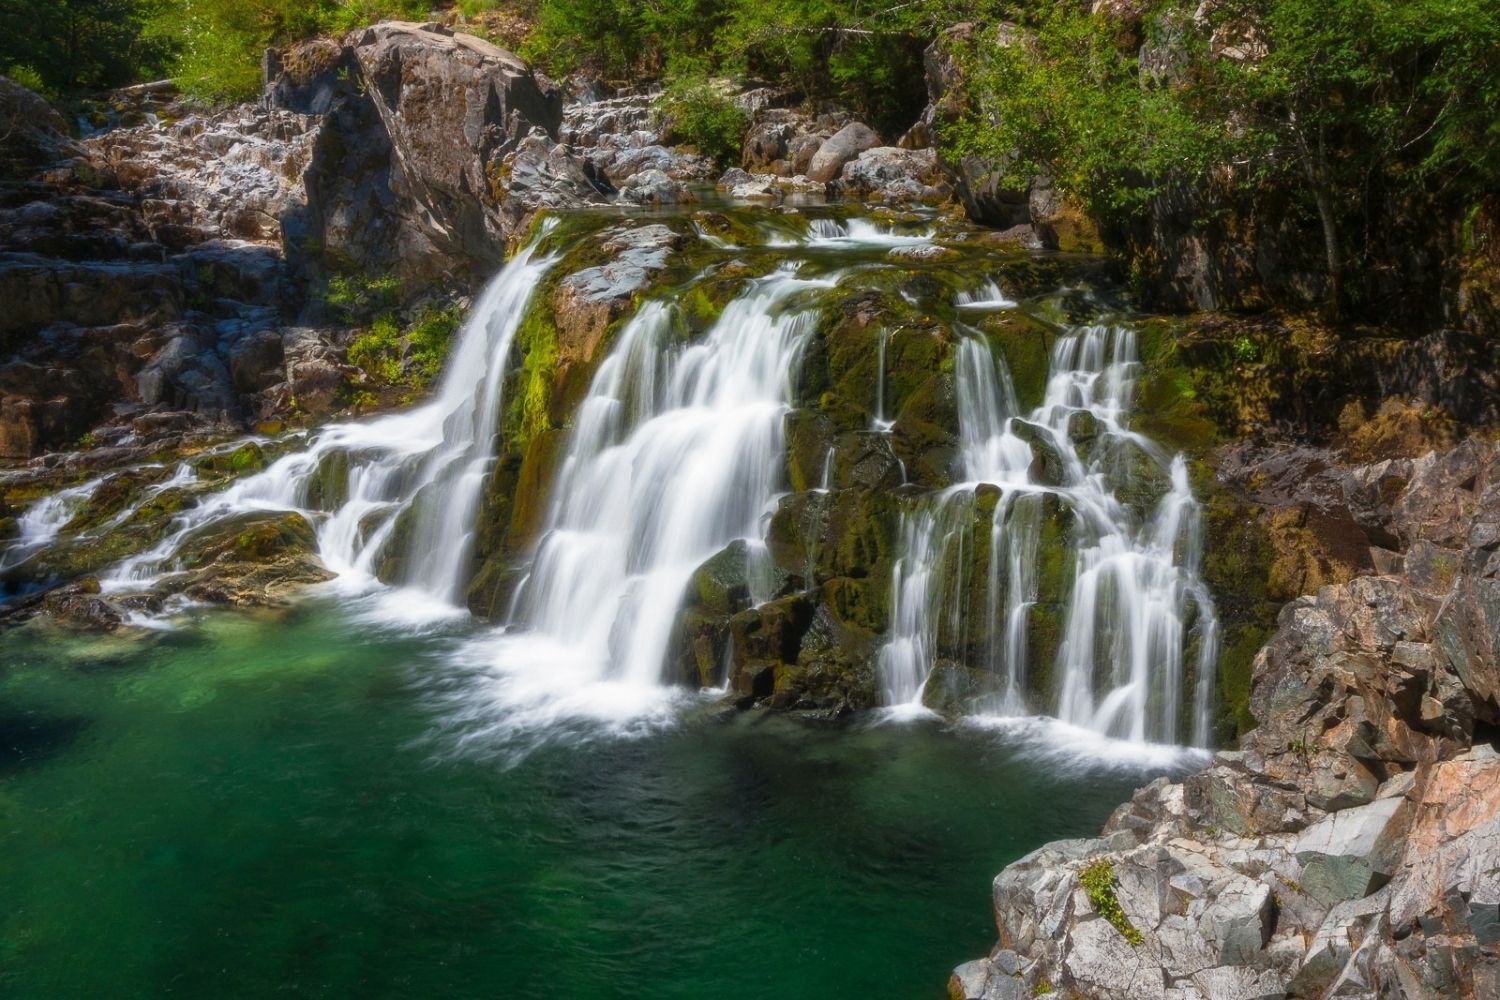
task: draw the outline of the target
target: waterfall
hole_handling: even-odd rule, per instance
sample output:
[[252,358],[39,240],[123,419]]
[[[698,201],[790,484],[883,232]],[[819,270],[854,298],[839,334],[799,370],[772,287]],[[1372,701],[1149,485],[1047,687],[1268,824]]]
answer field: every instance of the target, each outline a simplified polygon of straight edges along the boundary
[[334,424],[321,429],[308,445],[181,513],[160,544],[115,566],[100,583],[107,592],[139,590],[179,568],[178,560],[188,539],[230,518],[258,511],[296,511],[315,524],[321,559],[349,587],[369,586],[401,523],[408,518],[406,593],[421,600],[406,604],[418,616],[458,610],[470,560],[476,508],[494,455],[505,369],[511,344],[534,288],[553,260],[535,257],[535,243],[520,251],[486,286],[459,333],[434,399],[411,411],[363,421]]
[[[1064,722],[1133,741],[1206,743],[1218,630],[1212,601],[1200,578],[1201,526],[1182,456],[1167,456],[1152,441],[1128,429],[1138,365],[1133,332],[1125,328],[1096,326],[1076,329],[1056,341],[1043,402],[1021,419],[1005,366],[978,334],[961,326],[956,362],[961,482],[903,513],[892,580],[892,629],[877,662],[886,704],[917,710],[939,660],[966,660],[1000,679],[1001,688],[980,706],[1010,715],[1025,712],[1029,618],[1038,596],[1043,524],[1048,501],[1072,514],[1072,571],[1054,669],[1055,703],[1048,706]],[[1115,492],[1143,476],[1164,478],[1167,489],[1150,512],[1133,511]],[[981,498],[992,504],[983,577],[972,569]],[[976,605],[983,608],[986,642],[970,642],[968,615]],[[1198,653],[1189,677],[1186,659],[1195,639]],[[1186,704],[1192,725],[1185,733],[1179,723]]]
[[792,374],[814,326],[815,312],[796,301],[803,290],[831,287],[833,281],[809,281],[785,269],[749,283],[702,338],[687,344],[676,334],[676,309],[662,302],[646,302],[621,330],[576,414],[536,557],[513,602],[513,628],[492,652],[496,666],[516,684],[542,686],[576,700],[600,684],[613,684],[617,693],[593,706],[605,713],[627,710],[629,689],[646,699],[661,690],[663,668],[686,586],[701,563],[737,539],[748,542],[752,580],[770,563],[763,543],[764,524],[783,485],[783,420],[790,407]]

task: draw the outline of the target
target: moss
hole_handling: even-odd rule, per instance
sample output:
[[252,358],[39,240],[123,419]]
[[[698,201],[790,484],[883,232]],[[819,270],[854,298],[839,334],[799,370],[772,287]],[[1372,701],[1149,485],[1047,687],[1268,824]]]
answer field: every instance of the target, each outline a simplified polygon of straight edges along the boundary
[[1004,360],[1014,388],[1018,407],[1024,412],[1034,408],[1042,402],[1050,372],[1052,351],[1057,338],[1056,329],[1022,310],[1012,310],[987,316],[980,327],[996,356]]
[[1232,732],[1220,732],[1220,742],[1229,742],[1228,737],[1238,738],[1256,726],[1256,722],[1249,709],[1253,677],[1253,665],[1256,655],[1275,632],[1271,627],[1251,624],[1226,629],[1220,648],[1218,663],[1218,676],[1216,686],[1220,718],[1227,721],[1223,729],[1232,724]]
[[503,432],[510,447],[524,452],[533,437],[551,427],[551,398],[558,357],[557,331],[552,319],[550,296],[536,295],[515,335],[512,350],[519,361],[515,370],[514,387],[510,392]]
[[1113,862],[1105,857],[1090,863],[1079,872],[1079,882],[1095,911],[1117,929],[1129,944],[1134,947],[1144,942],[1144,936],[1129,920],[1119,902],[1116,891],[1116,880]]

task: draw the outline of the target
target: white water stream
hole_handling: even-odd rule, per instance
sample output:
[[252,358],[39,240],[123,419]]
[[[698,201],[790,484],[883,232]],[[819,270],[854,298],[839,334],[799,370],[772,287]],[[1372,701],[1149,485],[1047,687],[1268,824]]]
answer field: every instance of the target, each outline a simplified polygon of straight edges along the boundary
[[546,525],[530,572],[518,588],[508,632],[484,644],[484,653],[511,705],[531,706],[542,713],[628,719],[666,694],[663,672],[685,589],[696,568],[731,543],[743,539],[753,565],[767,562],[763,527],[783,486],[783,420],[791,405],[792,377],[817,315],[800,293],[833,286],[833,280],[810,281],[785,268],[749,284],[699,341],[684,344],[676,335],[674,308],[659,302],[645,303],[621,331],[576,414]]
[[[1183,464],[1128,428],[1137,363],[1130,331],[1088,326],[1058,339],[1043,404],[1021,419],[1005,365],[977,333],[959,324],[956,372],[962,483],[927,498],[901,517],[892,585],[891,628],[877,663],[886,704],[917,711],[938,662],[948,659],[999,677],[1001,687],[978,706],[997,715],[1045,711],[1083,729],[1140,742],[1206,742],[1215,640],[1212,603],[1198,576],[1198,513]],[[836,285],[836,276],[810,280],[785,267],[748,283],[703,336],[689,342],[673,305],[648,300],[618,332],[574,418],[535,558],[514,592],[508,624],[467,645],[461,654],[531,726],[581,716],[614,720],[639,718],[671,696],[665,671],[685,590],[697,567],[732,543],[743,542],[752,580],[770,578],[764,528],[784,484],[783,424],[801,356],[816,324],[816,292]],[[102,580],[105,591],[137,591],[174,572],[194,535],[258,511],[296,511],[315,524],[321,558],[349,592],[377,590],[382,560],[404,556],[397,601],[381,605],[402,620],[423,623],[462,613],[480,497],[493,465],[509,349],[535,286],[554,261],[522,250],[486,288],[459,334],[435,398],[410,412],[321,428],[304,447],[181,513],[159,546],[118,564]],[[1029,621],[1039,596],[1044,527],[1060,506],[1071,513],[1068,586],[1051,698],[1028,705]],[[931,241],[859,221],[813,220],[802,246],[817,250],[891,250]],[[38,504],[21,518],[21,542],[3,556],[47,545],[97,484],[86,484]],[[1145,513],[1122,502],[1117,492],[1143,469],[1163,486],[1160,501]],[[964,313],[1012,308],[1015,304],[989,279],[954,304]],[[886,430],[886,337],[881,335],[875,426]],[[819,489],[830,490],[834,454],[830,449]]]
[[[892,581],[892,628],[878,661],[884,702],[905,711],[920,711],[927,685],[940,659],[964,660],[977,586],[989,631],[981,665],[1004,681],[989,707],[1001,715],[1027,712],[1028,618],[1037,596],[1042,520],[1048,495],[1072,512],[1072,570],[1054,671],[1056,705],[1031,705],[1075,726],[1134,742],[1207,744],[1217,625],[1211,599],[1199,576],[1200,519],[1182,456],[1166,457],[1154,443],[1128,429],[1138,365],[1133,332],[1119,327],[1083,327],[1058,338],[1044,401],[1021,421],[1004,364],[977,334],[968,333],[959,346],[956,370],[963,481],[903,514]],[[980,484],[996,488],[984,578],[972,570]],[[1165,481],[1166,491],[1144,517],[1121,500],[1116,490],[1145,474]],[[1038,476],[1038,448],[1050,451],[1053,469]],[[1185,667],[1195,639],[1197,654],[1191,673]],[[1190,710],[1182,712],[1191,679]]]
[[160,544],[115,566],[100,582],[106,592],[142,590],[163,575],[176,572],[185,540],[249,512],[294,511],[306,514],[316,527],[320,556],[346,587],[372,587],[377,566],[401,518],[409,516],[407,598],[402,607],[415,617],[460,612],[480,493],[494,456],[495,437],[509,347],[534,287],[553,261],[535,258],[533,246],[520,251],[486,287],[458,335],[437,393],[431,401],[411,411],[367,421],[335,424],[322,428],[305,449],[292,453],[180,514]]

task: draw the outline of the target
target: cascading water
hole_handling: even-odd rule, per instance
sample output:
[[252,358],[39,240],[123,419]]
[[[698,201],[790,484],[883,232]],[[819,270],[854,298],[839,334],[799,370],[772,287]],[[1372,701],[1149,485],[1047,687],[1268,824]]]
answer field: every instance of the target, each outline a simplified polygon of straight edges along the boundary
[[[1128,429],[1137,366],[1133,333],[1123,328],[1084,327],[1058,339],[1043,403],[1024,420],[1019,419],[1005,366],[974,331],[964,331],[956,359],[962,482],[903,515],[893,573],[892,631],[878,661],[885,703],[917,709],[939,659],[976,656],[1004,685],[987,707],[1011,715],[1025,710],[1028,617],[1036,598],[1044,508],[1049,496],[1072,512],[1073,573],[1055,666],[1057,716],[1065,722],[1131,741],[1207,743],[1217,625],[1211,600],[1198,575],[1201,543],[1198,513],[1182,456],[1166,457],[1152,442]],[[1167,491],[1145,516],[1122,502],[1115,490],[1143,476],[1165,476]],[[975,596],[971,553],[981,497],[993,504],[982,593]],[[989,635],[977,650],[964,633],[977,599]],[[1184,694],[1191,678],[1190,732],[1182,733]],[[1047,450],[1053,469],[1037,478],[1038,448]],[[1195,640],[1198,653],[1190,679],[1184,661]],[[1078,430],[1092,427],[1092,444]]]
[[752,581],[766,558],[762,533],[783,476],[783,420],[790,407],[792,373],[814,326],[815,312],[798,304],[799,292],[832,286],[832,280],[810,281],[786,269],[750,283],[701,340],[686,345],[676,335],[674,308],[659,302],[646,302],[621,331],[577,412],[545,527],[530,573],[519,586],[513,608],[513,629],[488,653],[509,687],[513,702],[533,693],[559,713],[628,714],[662,692],[662,673],[685,587],[698,566],[731,543],[742,540],[748,548]]
[[506,359],[532,291],[553,260],[535,258],[535,243],[520,251],[486,287],[461,330],[435,399],[412,411],[367,421],[331,425],[321,430],[305,449],[282,457],[265,470],[205,499],[179,516],[168,535],[157,547],[120,563],[100,582],[106,591],[134,591],[175,570],[185,542],[195,534],[228,519],[256,511],[298,511],[309,517],[317,528],[320,557],[349,585],[367,587],[402,518],[410,518],[408,590],[427,599],[417,614],[457,610],[471,549],[475,510],[493,455]]

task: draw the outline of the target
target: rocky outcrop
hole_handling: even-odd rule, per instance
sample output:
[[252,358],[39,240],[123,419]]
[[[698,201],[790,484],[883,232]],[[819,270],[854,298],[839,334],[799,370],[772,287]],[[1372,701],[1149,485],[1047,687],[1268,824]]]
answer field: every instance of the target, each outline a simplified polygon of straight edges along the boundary
[[562,92],[512,54],[478,38],[435,24],[384,22],[345,37],[342,41],[313,40],[285,52],[268,52],[264,68],[268,103],[273,107],[318,118],[317,136],[305,175],[306,205],[301,215],[283,220],[288,243],[312,257],[336,254],[364,273],[397,274],[408,286],[421,287],[453,274],[486,274],[501,261],[519,213],[502,211],[507,191],[501,163],[537,127],[555,140],[562,115]]
[[952,193],[940,169],[936,153],[933,149],[909,150],[892,147],[875,147],[862,152],[854,159],[845,164],[834,188],[838,193],[871,201],[902,204],[909,203],[935,203],[947,200]]
[[69,137],[66,123],[54,108],[39,96],[7,78],[0,78],[0,122],[4,122],[4,130],[0,134],[0,180],[29,180],[45,168],[79,156],[82,152]]
[[1373,540],[1371,572],[1329,585],[1284,607],[1277,632],[1255,661],[1251,708],[1259,723],[1235,751],[1218,753],[1206,769],[1174,784],[1160,778],[1115,812],[1099,839],[1049,845],[1006,868],[993,887],[1000,941],[990,957],[957,970],[949,994],[974,999],[1059,991],[1089,998],[1354,997],[1486,997],[1500,978],[1500,935],[1495,931],[1500,871],[1500,756],[1490,744],[1500,718],[1500,620],[1500,447],[1471,440],[1447,452],[1322,473],[1353,524]]

